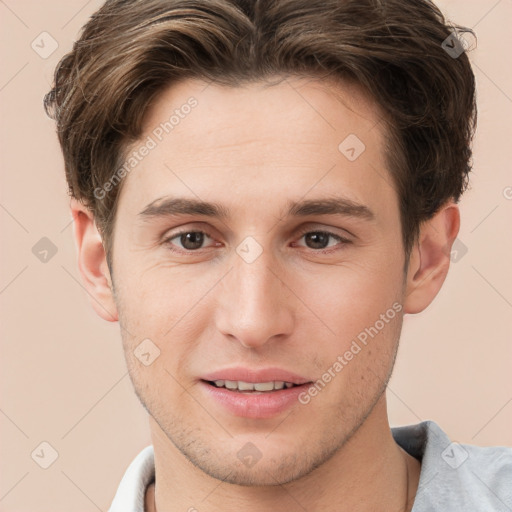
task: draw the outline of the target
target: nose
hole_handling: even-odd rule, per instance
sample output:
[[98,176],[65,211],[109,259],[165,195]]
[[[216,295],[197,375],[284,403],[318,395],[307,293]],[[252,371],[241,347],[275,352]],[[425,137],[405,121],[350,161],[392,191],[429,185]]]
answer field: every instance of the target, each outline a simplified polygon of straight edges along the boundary
[[265,250],[257,259],[249,263],[235,254],[233,267],[220,284],[216,314],[216,327],[223,335],[239,342],[243,347],[255,349],[289,336],[292,332],[294,320],[294,295],[286,285],[286,277]]

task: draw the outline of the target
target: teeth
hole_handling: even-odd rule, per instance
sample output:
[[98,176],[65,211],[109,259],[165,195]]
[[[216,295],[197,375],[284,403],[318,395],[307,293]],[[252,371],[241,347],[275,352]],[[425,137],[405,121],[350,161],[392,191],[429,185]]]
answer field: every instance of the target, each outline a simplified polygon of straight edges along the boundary
[[230,390],[245,391],[249,391],[266,392],[275,390],[288,389],[294,386],[294,384],[289,382],[277,381],[273,381],[257,383],[250,383],[243,381],[215,380],[213,384],[217,387],[224,387]]
[[274,388],[274,383],[272,382],[268,382],[264,383],[257,383],[254,385],[254,389],[257,391],[262,391],[260,392],[268,391],[272,391]]
[[249,383],[241,381],[238,381],[238,389],[241,391],[251,391],[255,389],[255,385],[253,383]]

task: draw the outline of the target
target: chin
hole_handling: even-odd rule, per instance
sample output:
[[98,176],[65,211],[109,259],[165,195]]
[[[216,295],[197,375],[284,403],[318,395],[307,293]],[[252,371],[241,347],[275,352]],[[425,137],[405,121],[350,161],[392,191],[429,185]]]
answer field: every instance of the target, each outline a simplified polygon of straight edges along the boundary
[[[315,443],[310,439],[306,444],[297,440],[297,443],[284,443],[276,435],[276,442],[272,443],[268,440],[260,442],[255,441],[261,448],[261,453],[251,441],[243,442],[241,447],[238,439],[236,448],[232,446],[233,439],[228,440],[226,445],[217,444],[198,451],[199,445],[205,446],[206,442],[177,446],[186,458],[195,466],[203,472],[213,478],[234,485],[255,487],[262,486],[277,486],[290,483],[299,480],[312,472],[332,457],[337,450],[335,445],[328,443]],[[209,442],[215,443],[214,439]]]
[[220,466],[216,464],[211,464],[210,461],[199,461],[197,465],[200,469],[211,477],[229,484],[249,487],[270,486],[277,486],[289,483],[299,479],[312,471],[315,467],[306,467],[302,464],[281,462],[275,461],[269,461],[265,462],[261,460],[251,468],[242,465],[237,463],[233,466]]

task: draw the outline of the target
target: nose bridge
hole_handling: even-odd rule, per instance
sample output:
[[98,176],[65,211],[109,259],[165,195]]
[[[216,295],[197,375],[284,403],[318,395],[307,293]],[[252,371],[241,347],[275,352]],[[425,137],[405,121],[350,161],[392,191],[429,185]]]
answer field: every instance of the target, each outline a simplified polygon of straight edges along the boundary
[[[286,289],[278,276],[277,266],[269,250],[261,251],[255,258],[254,247],[250,247],[248,252],[243,252],[244,247],[242,242],[237,250],[238,254],[234,255],[232,268],[223,284],[221,303],[217,318],[219,330],[224,334],[235,338],[245,346],[255,347],[267,343],[270,339],[280,335],[285,335],[291,333],[293,314]],[[251,259],[245,256],[253,251]]]

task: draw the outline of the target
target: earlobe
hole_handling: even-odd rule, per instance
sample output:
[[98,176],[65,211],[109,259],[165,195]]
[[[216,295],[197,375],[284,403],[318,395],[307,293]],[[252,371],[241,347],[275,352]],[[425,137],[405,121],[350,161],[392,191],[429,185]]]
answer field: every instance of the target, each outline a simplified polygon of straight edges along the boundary
[[460,214],[458,206],[454,202],[450,202],[445,205],[430,219],[421,225],[418,239],[411,252],[408,268],[404,305],[404,313],[419,313],[429,306],[441,288],[449,269],[451,248],[459,231],[460,223]]
[[78,267],[85,287],[88,293],[91,304],[98,315],[104,319],[113,322],[118,320],[118,315],[112,289],[112,282],[107,262],[106,255],[100,234],[96,226],[95,220],[91,211],[76,199],[71,199],[70,209],[74,220],[73,231],[78,254]]

